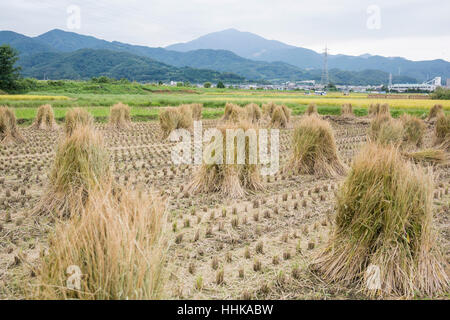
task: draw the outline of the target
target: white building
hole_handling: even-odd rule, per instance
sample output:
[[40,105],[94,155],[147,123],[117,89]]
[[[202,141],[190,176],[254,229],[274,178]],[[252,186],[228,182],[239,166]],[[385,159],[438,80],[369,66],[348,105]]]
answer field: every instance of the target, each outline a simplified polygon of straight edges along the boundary
[[437,87],[441,86],[441,77],[435,77],[435,78],[429,81],[425,82],[421,84],[395,84],[388,86],[389,90],[393,90],[401,92],[407,91],[408,89],[412,89],[426,91],[434,91]]

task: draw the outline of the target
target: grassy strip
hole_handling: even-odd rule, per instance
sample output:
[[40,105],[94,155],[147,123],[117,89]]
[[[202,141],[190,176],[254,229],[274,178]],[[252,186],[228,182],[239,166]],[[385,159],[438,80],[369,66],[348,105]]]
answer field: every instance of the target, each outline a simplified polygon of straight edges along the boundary
[[[158,119],[159,111],[159,107],[141,107],[131,106],[131,117],[133,121],[148,121]],[[19,124],[23,125],[27,125],[31,124],[37,113],[37,107],[19,107],[14,108],[15,114]],[[110,111],[110,106],[99,106],[97,107],[86,107],[87,111],[91,114],[97,122],[107,122]],[[216,119],[224,116],[223,107],[217,107],[214,105],[213,107],[209,106],[205,106],[203,109],[202,116],[205,119]],[[391,115],[398,118],[401,114],[405,113],[421,117],[428,115],[428,110],[419,110],[413,109],[409,110],[401,109],[391,109]],[[318,113],[322,115],[340,115],[341,111],[341,106],[318,106]],[[54,107],[55,119],[59,122],[63,122],[67,112],[72,106],[62,106],[60,107]],[[299,115],[304,114],[307,106],[303,105],[287,104],[292,110],[294,115]],[[353,110],[356,116],[367,116],[367,108],[354,108]]]
[[[368,99],[363,96],[320,97],[316,96],[305,96],[300,93],[286,92],[262,92],[250,90],[244,91],[234,91],[226,90],[222,92],[210,91],[203,91],[198,89],[194,91],[169,91],[165,92],[155,91],[146,94],[126,93],[106,93],[102,94],[88,93],[79,93],[63,92],[69,99],[52,100],[51,96],[46,100],[39,100],[15,99],[20,96],[0,96],[0,105],[7,105],[11,107],[37,107],[46,103],[51,103],[54,108],[79,106],[83,107],[112,106],[118,102],[122,102],[132,107],[169,106],[176,106],[182,104],[201,103],[207,108],[223,108],[228,101],[242,106],[252,102],[260,105],[264,103],[273,102],[277,104],[284,104],[291,107],[307,105],[312,102],[321,107],[331,107],[340,106],[345,103],[351,103],[355,109],[365,109],[372,103],[388,103],[392,109],[416,110],[418,112],[427,112],[436,103],[442,104],[445,111],[450,112],[450,100],[419,100],[397,99]],[[58,91],[45,93],[51,95],[57,95],[62,93]],[[31,92],[30,94],[43,94],[39,92]]]
[[[149,121],[158,119],[159,112],[159,108],[139,107],[131,107],[131,117],[132,121]],[[37,108],[26,107],[24,108],[16,108],[14,109],[18,123],[21,125],[30,125],[36,117],[37,113]],[[107,122],[110,114],[110,107],[88,107],[87,110],[94,118],[96,122]],[[211,119],[220,118],[223,114],[223,110],[219,110],[214,108],[204,108],[201,116],[205,119]],[[66,113],[71,108],[65,107],[58,108],[54,108],[55,120],[60,123],[64,122]]]

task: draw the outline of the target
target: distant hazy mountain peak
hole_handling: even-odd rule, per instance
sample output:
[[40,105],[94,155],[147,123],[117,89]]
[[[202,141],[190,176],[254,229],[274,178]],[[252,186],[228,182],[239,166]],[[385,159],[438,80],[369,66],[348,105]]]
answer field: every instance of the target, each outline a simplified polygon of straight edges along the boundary
[[168,46],[166,49],[183,52],[201,49],[228,50],[233,52],[236,54],[246,58],[252,58],[257,57],[264,52],[269,51],[287,49],[295,47],[273,40],[268,40],[258,35],[248,32],[243,32],[233,28],[207,34],[191,41],[184,43],[180,43]]

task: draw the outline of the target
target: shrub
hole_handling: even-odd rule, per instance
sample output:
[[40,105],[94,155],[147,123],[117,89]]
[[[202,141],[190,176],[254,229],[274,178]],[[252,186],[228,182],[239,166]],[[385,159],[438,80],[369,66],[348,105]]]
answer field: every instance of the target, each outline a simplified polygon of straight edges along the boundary
[[[92,193],[86,207],[72,214],[72,218],[66,223],[57,224],[55,232],[50,238],[49,252],[43,259],[39,274],[39,284],[34,296],[39,299],[85,299],[89,300],[124,299],[152,299],[159,298],[161,294],[165,253],[165,205],[159,198],[121,189],[114,192],[109,188],[105,190],[100,189]],[[79,268],[82,275],[79,290],[73,290],[67,286],[68,276],[67,272],[75,272],[75,268]]]
[[93,118],[85,109],[79,108],[74,108],[69,110],[66,114],[65,119],[65,129],[66,135],[70,136],[76,129],[76,128],[80,126],[83,127],[89,126],[93,126]]
[[[417,292],[430,295],[448,291],[448,278],[441,264],[445,262],[436,248],[435,235],[432,229],[432,178],[424,174],[422,170],[404,161],[394,146],[384,147],[370,143],[355,159],[350,172],[337,195],[335,226],[328,245],[315,261],[313,268],[321,273],[327,280],[341,282],[347,285],[357,285],[370,294],[412,296]],[[366,286],[370,271],[374,266],[380,269],[381,290],[371,290]]]
[[338,155],[333,131],[330,124],[326,121],[321,119],[315,115],[303,117],[300,122],[294,130],[292,147],[293,151],[291,158],[285,170],[293,170],[299,173],[310,174],[327,177],[332,177],[344,174],[346,170]]
[[16,118],[14,112],[9,108],[4,106],[0,106],[0,140],[1,144],[20,143],[24,142],[25,140],[18,128],[16,122]]
[[441,87],[437,87],[435,91],[435,92],[432,93],[432,99],[445,100],[449,100],[450,98],[450,89]]

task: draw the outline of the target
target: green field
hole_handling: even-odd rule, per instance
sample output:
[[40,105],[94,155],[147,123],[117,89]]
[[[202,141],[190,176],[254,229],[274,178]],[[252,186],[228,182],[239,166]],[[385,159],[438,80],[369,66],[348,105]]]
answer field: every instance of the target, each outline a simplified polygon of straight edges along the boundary
[[419,116],[423,116],[428,113],[429,108],[436,103],[442,104],[446,113],[450,112],[450,100],[368,99],[366,94],[352,94],[345,96],[341,93],[330,93],[326,96],[307,95],[303,92],[295,91],[271,91],[204,88],[158,86],[133,83],[110,83],[102,84],[87,82],[63,81],[40,81],[38,87],[24,95],[0,95],[0,105],[6,105],[14,108],[20,124],[29,124],[34,119],[37,109],[40,105],[48,103],[52,105],[58,121],[63,121],[66,111],[72,107],[86,107],[98,121],[106,121],[109,113],[109,107],[118,102],[122,102],[131,106],[131,114],[134,121],[144,121],[158,118],[158,107],[174,106],[186,103],[204,103],[203,118],[213,118],[220,117],[223,113],[223,108],[227,101],[243,105],[253,102],[259,104],[271,102],[286,105],[292,109],[294,115],[302,114],[309,103],[316,103],[320,114],[340,115],[340,105],[351,102],[356,116],[362,116],[367,114],[367,108],[370,103],[389,103],[391,107],[391,113],[395,117],[405,112]]

